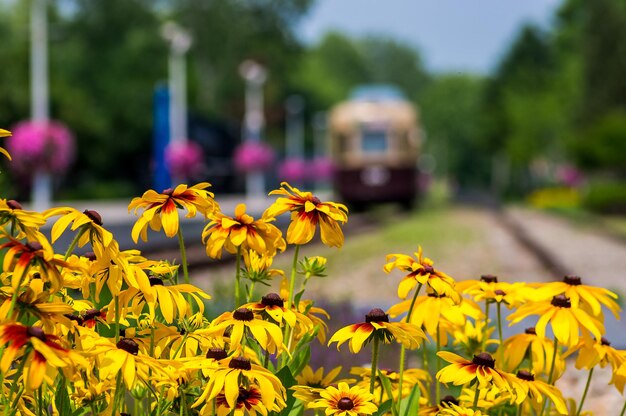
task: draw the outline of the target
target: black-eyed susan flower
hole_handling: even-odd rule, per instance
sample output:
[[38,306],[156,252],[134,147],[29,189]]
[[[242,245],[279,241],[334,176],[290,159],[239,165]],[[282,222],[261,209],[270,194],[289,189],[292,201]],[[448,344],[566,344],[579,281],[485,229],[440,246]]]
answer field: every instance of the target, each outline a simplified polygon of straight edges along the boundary
[[234,217],[228,217],[220,211],[209,215],[211,221],[207,224],[202,233],[202,240],[206,247],[206,252],[209,257],[221,259],[223,249],[234,255],[240,247],[243,250],[253,250],[259,253],[266,253],[273,257],[277,250],[284,251],[286,246],[280,230],[268,220],[262,219],[256,220],[246,213],[246,204],[240,204],[236,207]]
[[242,306],[249,309],[265,318],[269,318],[281,326],[283,326],[283,321],[292,328],[298,323],[310,330],[314,327],[313,322],[305,315],[293,309],[287,309],[284,304],[284,300],[276,293],[269,293],[261,298],[261,302],[250,303]]
[[85,210],[82,212],[70,207],[59,207],[50,209],[43,212],[44,218],[48,219],[55,216],[61,216],[51,228],[51,242],[54,243],[65,231],[72,224],[70,229],[74,231],[78,230],[77,236],[77,243],[78,247],[82,247],[89,242],[91,245],[96,256],[100,258],[105,258],[108,260],[115,257],[119,249],[118,244],[112,244],[114,240],[112,233],[104,228],[101,215],[97,211],[91,210]]
[[[483,318],[483,313],[475,302],[471,300],[463,298],[458,302],[444,294],[439,295],[433,292],[425,296],[417,296],[413,306],[413,310],[409,322],[421,328],[423,327],[426,331],[433,339],[437,338],[438,331],[446,322],[452,324],[444,328],[453,330],[455,328],[464,326],[468,317],[477,320]],[[391,317],[395,317],[408,312],[411,302],[407,300],[392,306],[388,311]],[[442,338],[443,345],[447,344],[447,338]]]
[[[524,333],[516,334],[506,339],[501,346],[503,360],[502,367],[507,371],[514,371],[523,363],[524,359],[529,359],[529,365],[535,374],[549,374],[550,370],[550,363],[554,356],[554,342],[544,337],[538,336],[534,327],[526,328]],[[555,368],[556,374],[561,374],[565,367],[565,363],[563,357],[558,353],[555,359]]]
[[50,243],[44,238],[24,243],[8,235],[4,235],[0,234],[0,239],[8,239],[6,243],[0,245],[0,250],[6,249],[3,262],[3,270],[12,272],[12,276],[11,285],[14,292],[17,292],[25,278],[27,269],[32,268],[39,273],[39,276],[46,282],[50,283],[53,291],[57,291],[63,286],[63,280],[59,270],[62,267],[69,267],[68,263],[56,257]]
[[436,378],[443,383],[451,383],[458,386],[477,380],[480,388],[484,388],[493,385],[502,390],[510,390],[510,386],[503,372],[495,368],[495,361],[489,353],[483,352],[474,356],[472,360],[468,360],[456,354],[446,351],[439,351],[437,355],[451,364],[443,368],[436,374]]
[[624,351],[618,350],[612,347],[610,342],[604,337],[597,341],[584,337],[577,345],[567,351],[563,356],[565,358],[576,352],[578,353],[575,364],[576,369],[585,369],[590,370],[598,365],[603,368],[610,364],[612,369],[615,371],[626,361],[626,357]]
[[307,407],[315,409],[323,409],[326,416],[356,416],[372,414],[379,408],[374,403],[374,396],[361,387],[355,386],[351,387],[346,383],[341,382],[337,387],[330,386],[319,393],[321,397],[306,405]]
[[544,405],[546,399],[550,400],[555,406],[557,412],[562,415],[569,415],[565,401],[560,391],[555,387],[535,378],[532,372],[525,370],[519,370],[516,376],[509,374],[505,375],[513,389],[514,395],[514,402],[519,405],[525,402],[530,402],[535,414],[539,413]]
[[76,365],[82,365],[84,369],[87,365],[85,360],[78,354],[69,350],[62,345],[60,338],[54,335],[44,333],[41,327],[27,326],[18,323],[7,323],[0,326],[0,344],[5,346],[0,363],[0,371],[5,375],[14,361],[20,357],[22,363],[24,382],[29,389],[35,390],[43,383],[46,372],[49,368],[60,369],[68,367],[72,368]]
[[[184,317],[192,314],[192,304],[188,302],[185,296],[188,296],[195,304],[200,312],[204,312],[204,305],[203,300],[208,300],[212,297],[195,286],[188,284],[181,284],[167,285],[158,277],[148,277],[150,287],[143,290],[139,290],[133,287],[127,289],[121,292],[118,297],[124,311],[128,309],[137,315],[139,315],[143,309],[144,305],[148,306],[149,315],[153,320],[156,316],[156,311],[159,310],[167,323],[171,323],[178,317]],[[114,309],[115,299],[109,304],[109,309]]]
[[[382,368],[377,370],[374,386],[374,391],[375,403],[379,405],[390,399],[397,401],[400,396],[404,398],[408,397],[416,383],[419,387],[420,391],[420,405],[426,405],[428,402],[429,390],[425,383],[430,383],[431,379],[430,375],[427,371],[416,368],[409,368],[404,370],[402,374],[391,369],[386,368]],[[366,388],[371,385],[371,369],[363,367],[352,367],[349,373],[361,377],[356,385]],[[392,397],[390,397],[384,387],[379,374],[387,378],[391,386]],[[344,380],[347,384],[352,381]],[[402,375],[402,383],[399,382]],[[400,387],[403,393],[400,395]]]
[[473,409],[451,403],[447,404],[444,404],[437,415],[440,416],[481,416],[482,414],[480,410],[473,410]]
[[[266,408],[262,398],[262,394],[259,386],[253,384],[248,386],[240,386],[238,395],[234,403],[229,403],[225,393],[218,394],[216,398],[217,416],[228,416],[226,415],[240,416],[249,415],[254,416],[258,413],[264,416],[271,412],[278,412],[285,407],[285,403],[281,401],[276,401],[271,409]],[[199,415],[210,414],[211,403],[205,405],[206,409],[202,408]]]
[[458,282],[455,288],[460,292],[470,295],[474,301],[479,302],[483,301],[491,303],[504,304],[510,309],[518,306],[527,300],[529,291],[525,284],[520,282],[512,283],[498,281],[497,277],[492,275],[483,275],[480,280],[469,280]]
[[0,199],[0,225],[8,228],[7,232],[19,239],[25,237],[30,240],[38,240],[40,232],[39,228],[44,225],[46,221],[42,214],[37,212],[24,210],[19,202],[12,200]]
[[448,408],[453,404],[458,406],[460,403],[458,399],[451,395],[447,395],[440,399],[440,403],[430,406],[420,406],[418,414],[420,416],[434,416],[438,415],[441,409]]
[[416,349],[427,337],[420,328],[413,324],[402,322],[389,322],[389,317],[385,312],[378,308],[374,308],[365,316],[365,322],[350,325],[340,329],[332,336],[328,343],[337,342],[337,348],[347,341],[349,341],[349,347],[351,352],[355,354],[361,350],[362,346],[368,343],[375,338],[385,343],[389,343],[394,340],[402,344],[409,349]]
[[320,367],[315,371],[308,365],[303,368],[300,374],[296,375],[296,380],[299,386],[300,385],[318,388],[325,388],[333,384],[337,384],[339,381],[349,383],[354,381],[342,380],[335,380],[343,368],[340,366],[333,368],[330,372],[325,373],[324,367]]
[[573,308],[581,308],[595,317],[601,317],[602,305],[608,308],[618,320],[621,309],[616,301],[618,297],[615,293],[607,289],[600,287],[589,286],[582,283],[582,278],[578,276],[566,275],[561,282],[551,282],[541,286],[536,292],[538,298],[545,299],[550,299],[555,296],[559,295],[563,295],[569,299]]
[[[2,129],[0,129],[0,137],[9,137],[12,135],[10,131]],[[0,148],[0,152],[10,160],[11,160],[11,157],[8,151],[5,149],[1,147]]]
[[284,195],[274,202],[263,214],[263,218],[268,219],[276,217],[287,212],[291,212],[291,221],[287,231],[286,239],[289,244],[296,244],[300,245],[308,243],[314,237],[317,225],[319,224],[322,243],[330,247],[343,247],[344,237],[340,224],[346,223],[348,219],[348,210],[345,205],[332,202],[322,202],[310,192],[302,192],[298,189],[283,181],[280,189],[271,191],[269,195]]
[[400,282],[398,286],[398,296],[402,299],[406,299],[409,293],[415,286],[427,284],[436,294],[445,294],[456,302],[460,302],[460,295],[455,289],[455,283],[454,279],[443,272],[434,268],[434,262],[430,259],[423,256],[422,246],[418,246],[418,250],[415,254],[415,258],[404,254],[388,254],[384,268],[384,272],[389,273],[395,268],[407,273]]
[[545,337],[545,329],[549,322],[553,332],[557,340],[563,345],[570,347],[576,345],[580,338],[580,331],[586,332],[592,334],[596,339],[600,339],[605,330],[603,324],[582,309],[573,307],[569,299],[563,295],[554,296],[551,301],[534,302],[530,302],[520,306],[517,310],[507,317],[513,324],[518,322],[530,315],[538,315],[540,316],[535,327],[536,332],[539,337]]
[[283,335],[279,326],[271,322],[267,321],[255,316],[252,310],[243,307],[231,312],[226,312],[219,316],[214,320],[209,328],[198,331],[203,334],[212,335],[223,336],[228,329],[230,332],[229,339],[230,347],[229,352],[235,351],[241,348],[247,337],[251,335],[259,344],[263,349],[272,353],[280,352],[283,348]]
[[[485,409],[491,409],[511,402],[512,396],[511,392],[502,390],[494,385],[487,388],[480,388],[478,391],[478,399],[476,404],[478,408]],[[458,397],[459,405],[463,405],[468,406],[476,400],[476,389],[470,386],[462,388],[462,390]]]
[[218,368],[214,370],[202,393],[194,403],[192,408],[209,402],[220,394],[224,394],[224,399],[230,409],[235,408],[239,394],[239,388],[242,382],[246,385],[254,385],[258,386],[261,393],[261,401],[266,409],[273,409],[276,404],[284,406],[285,394],[285,390],[279,379],[272,373],[261,366],[251,363],[250,360],[244,357],[234,357],[221,360]]
[[195,217],[198,211],[206,217],[219,207],[213,199],[214,195],[205,189],[209,187],[209,183],[203,182],[190,187],[184,184],[179,185],[173,189],[168,189],[159,194],[153,190],[146,191],[141,197],[137,197],[132,200],[128,208],[129,212],[134,209],[135,215],[140,208],[144,210],[132,229],[131,236],[136,243],[140,236],[143,241],[147,241],[147,231],[148,227],[157,232],[163,229],[167,237],[172,237],[177,234],[179,227],[179,218],[178,209],[184,209],[188,211],[186,218]]

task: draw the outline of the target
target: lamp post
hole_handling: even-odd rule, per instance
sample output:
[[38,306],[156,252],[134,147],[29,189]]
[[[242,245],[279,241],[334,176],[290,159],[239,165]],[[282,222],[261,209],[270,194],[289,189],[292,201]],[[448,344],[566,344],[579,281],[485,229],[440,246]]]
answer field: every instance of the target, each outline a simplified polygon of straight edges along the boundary
[[[263,86],[267,78],[267,71],[263,66],[251,60],[246,60],[240,65],[239,70],[240,74],[246,82],[245,99],[245,110],[243,132],[243,136],[244,140],[258,143],[262,142],[262,133],[265,123],[263,101]],[[259,169],[246,173],[246,195],[248,199],[256,199],[265,196],[265,180],[263,172]]]
[[[31,4],[30,16],[31,52],[30,66],[31,86],[31,118],[33,122],[43,125],[47,124],[49,120],[48,55],[47,38],[47,0],[33,0]],[[35,210],[41,211],[50,207],[52,196],[52,182],[50,173],[40,169],[35,170],[31,192],[31,201]]]
[[170,142],[186,142],[188,136],[187,131],[186,63],[185,56],[192,44],[192,36],[184,29],[173,22],[168,22],[163,26],[162,33],[163,37],[169,42],[170,46],[169,63],[168,61],[170,98],[169,106],[170,128]]

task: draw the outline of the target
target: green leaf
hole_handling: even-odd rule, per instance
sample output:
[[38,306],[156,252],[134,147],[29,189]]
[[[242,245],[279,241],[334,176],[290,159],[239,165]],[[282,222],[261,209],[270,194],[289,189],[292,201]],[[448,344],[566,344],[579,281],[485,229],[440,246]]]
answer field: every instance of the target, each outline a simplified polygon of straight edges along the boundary
[[401,404],[400,415],[405,416],[410,416],[417,415],[419,410],[419,402],[420,396],[421,390],[420,392],[419,384],[416,383],[411,391],[411,392],[407,398],[403,400]]
[[281,416],[289,416],[293,410],[294,411],[297,406],[296,399],[293,394],[291,387],[297,384],[297,382],[290,371],[289,367],[286,366],[282,368],[276,374],[281,383],[286,390],[287,399],[286,400],[286,407],[278,414]]
[[71,402],[66,385],[66,381],[65,377],[60,377],[56,387],[55,399],[55,404],[59,414],[64,415],[72,415],[72,409]]
[[378,410],[371,416],[381,416],[387,414],[391,409],[392,411],[392,404],[393,404],[392,400],[387,400],[378,407]]
[[[378,371],[378,376],[381,381],[382,386],[385,392],[390,399],[389,401],[391,402],[393,397],[393,392],[391,382],[389,378],[383,373],[379,370]],[[397,410],[395,406],[390,406],[393,414],[395,416],[397,416]]]

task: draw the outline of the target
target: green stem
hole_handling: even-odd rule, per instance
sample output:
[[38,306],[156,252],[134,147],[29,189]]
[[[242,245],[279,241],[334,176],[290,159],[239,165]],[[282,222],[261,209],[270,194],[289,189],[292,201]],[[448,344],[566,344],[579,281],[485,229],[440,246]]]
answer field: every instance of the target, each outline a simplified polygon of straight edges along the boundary
[[289,297],[287,303],[287,309],[290,309],[293,303],[295,294],[294,295],[295,287],[295,282],[297,271],[297,264],[299,253],[300,245],[296,245],[295,247],[291,273],[289,289]]
[[64,256],[64,260],[67,260],[71,254],[72,254],[78,243],[83,234],[87,231],[87,227],[83,226],[78,232],[70,244]]
[[28,348],[25,352],[17,369],[15,374],[14,375],[15,377],[11,386],[11,387],[8,398],[10,403],[12,399],[16,389],[21,383],[19,383],[19,379],[23,372],[24,367],[26,363],[26,359],[29,354],[31,353],[30,349],[32,347],[28,347]]
[[[399,391],[397,407],[398,413],[400,412],[401,404],[403,397],[402,398],[403,377],[405,362],[406,348],[402,344],[400,356],[399,371],[398,391]],[[416,300],[423,284],[419,283],[411,302],[407,313],[406,320],[407,323],[410,323],[410,320]]]
[[582,410],[583,404],[584,402],[589,389],[594,369],[593,366],[589,371],[588,377],[586,383],[582,397],[577,411],[576,416],[579,416]]
[[[179,226],[177,233],[178,236],[179,246],[181,254],[181,262],[183,267],[183,271],[184,279],[185,284],[189,284],[189,277],[187,259],[185,245],[184,241],[181,227]],[[178,275],[176,275],[176,279],[175,283],[178,284]]]
[[625,402],[621,412],[620,415],[620,416],[624,416],[626,413],[626,402]]
[[504,354],[503,343],[502,327],[501,312],[501,302],[497,302],[497,323],[498,333],[499,339],[498,358],[501,364],[499,365],[504,365],[504,357],[503,352]]
[[479,386],[480,384],[477,379],[476,384],[475,393],[472,407],[474,411],[475,413],[478,407],[479,394],[480,390]]
[[241,295],[240,290],[241,292],[240,283],[240,276],[241,252],[241,246],[237,246],[236,261],[236,269],[235,292],[235,307],[237,308],[241,305],[240,300]]
[[44,405],[43,400],[43,395],[42,391],[43,387],[41,385],[38,389],[38,393],[37,391],[38,398],[37,403],[38,401],[38,407],[37,412],[38,416],[42,416],[43,414]]
[[11,319],[12,317],[13,312],[17,302],[17,298],[19,297],[20,289],[21,286],[23,281],[27,274],[29,269],[29,265],[27,265],[23,271],[22,275],[21,275],[17,286],[13,292],[12,296],[11,301],[7,315],[6,315],[8,319]]
[[379,353],[379,340],[375,333],[373,340],[372,353],[371,377],[370,378],[370,394],[373,394],[376,380],[377,376],[377,365]]
[[173,360],[176,360],[178,357],[178,355],[184,344],[188,336],[188,332],[185,332],[185,333],[181,342],[177,348],[177,349],[172,357]]
[[485,325],[483,329],[483,340],[487,340],[486,339],[488,333],[489,325],[489,318],[490,304],[489,300],[485,300]]
[[115,307],[115,336],[116,344],[119,340],[120,336],[120,321],[119,300],[119,296],[115,295],[114,303]]
[[[553,383],[555,367],[556,358],[558,349],[558,340],[555,335],[554,342],[554,346],[553,356],[551,362],[550,370],[549,375],[548,384],[552,385]],[[545,410],[549,400],[546,398],[543,403],[542,408],[539,416],[543,416]]]
[[249,289],[247,293],[247,298],[246,302],[248,303],[252,301],[252,298],[255,285],[256,282],[255,281],[251,281]]
[[[441,350],[440,332],[439,323],[437,326],[436,343],[436,348],[437,348],[436,352],[437,353]],[[437,380],[436,387],[436,402],[434,403],[440,403],[440,391],[441,383]],[[436,354],[435,357],[436,369],[436,373],[434,374],[438,374],[441,366],[440,357]]]

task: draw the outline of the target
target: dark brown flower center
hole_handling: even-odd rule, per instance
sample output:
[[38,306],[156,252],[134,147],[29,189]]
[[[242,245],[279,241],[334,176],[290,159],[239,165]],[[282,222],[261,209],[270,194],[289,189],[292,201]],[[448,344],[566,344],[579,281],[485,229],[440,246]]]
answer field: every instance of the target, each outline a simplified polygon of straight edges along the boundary
[[23,209],[22,205],[18,202],[14,200],[8,200],[7,202],[7,206],[10,208],[14,210],[18,209],[21,210]]
[[43,342],[47,341],[46,340],[46,337],[42,328],[38,327],[29,327],[27,331],[28,336],[31,337],[37,338]]
[[313,196],[311,200],[312,203],[317,206],[317,205],[321,204],[321,200],[318,197],[314,196]]
[[33,272],[32,279],[41,279],[41,274],[39,272],[35,272],[34,274]]
[[84,257],[91,261],[95,261],[97,259],[95,253],[91,251],[90,252],[86,252],[83,256]]
[[373,308],[365,317],[365,319],[366,323],[375,322],[389,322],[389,318],[388,316],[382,309],[378,308]]
[[612,344],[604,337],[602,337],[601,340],[601,345],[605,346],[609,346]]
[[212,359],[219,360],[226,358],[228,355],[225,349],[216,347],[212,347],[211,349],[210,347],[206,354],[206,358]]
[[163,286],[164,284],[163,280],[157,277],[149,277],[150,286],[154,286],[159,285]]
[[487,275],[481,275],[480,280],[486,283],[497,283],[498,281],[498,280],[497,276],[489,274],[485,274]]
[[78,325],[82,325],[83,323],[83,319],[80,317],[76,315],[70,314],[65,314],[64,316],[70,320],[78,323]]
[[263,305],[268,306],[278,306],[283,307],[284,303],[282,299],[279,294],[274,293],[270,293],[262,297],[261,302]]
[[450,395],[446,395],[441,399],[440,404],[441,405],[447,404],[448,405],[453,404],[458,406],[459,404],[459,400],[455,398],[456,397]]
[[337,403],[337,407],[339,410],[346,411],[350,410],[354,408],[354,404],[352,400],[350,398],[346,397],[342,397]]
[[525,329],[525,334],[527,334],[536,335],[536,331],[534,327],[530,327]]
[[245,370],[251,370],[251,365],[250,360],[244,357],[236,357],[231,360],[229,364],[229,368]]
[[577,286],[582,284],[581,277],[572,275],[565,275],[562,281],[569,285],[573,286]]
[[246,308],[238,308],[233,314],[233,318],[240,321],[251,321],[254,319],[254,315],[252,311],[250,309]]
[[87,320],[94,319],[100,315],[101,314],[100,310],[96,309],[88,309],[84,314],[84,320]]
[[526,370],[520,370],[519,372],[518,370],[517,377],[520,379],[528,381],[533,381],[535,380],[534,375],[530,372]]
[[83,213],[87,216],[96,224],[102,226],[103,224],[101,215],[96,211],[94,210],[85,210]]
[[39,242],[34,241],[26,244],[27,249],[32,252],[42,250],[43,247],[42,246]]
[[495,295],[500,296],[504,296],[507,294],[502,290],[499,289],[494,291]]
[[422,269],[420,273],[421,274],[432,274],[435,272],[434,268],[430,265],[422,265]]
[[173,188],[168,188],[164,190],[163,189],[162,194],[171,196],[173,194],[174,190]]
[[495,364],[495,361],[489,353],[485,352],[482,352],[474,356],[472,362],[474,364],[491,368],[494,368]]
[[139,347],[137,343],[137,342],[132,339],[128,338],[121,338],[116,345],[117,348],[125,351],[133,355],[137,355],[139,351]]
[[446,295],[444,294],[440,294],[433,292],[427,294],[428,297],[441,298],[446,297]]
[[551,302],[552,305],[557,307],[566,308],[571,308],[571,304],[570,299],[565,296],[565,295],[561,294],[561,295],[554,296]]

